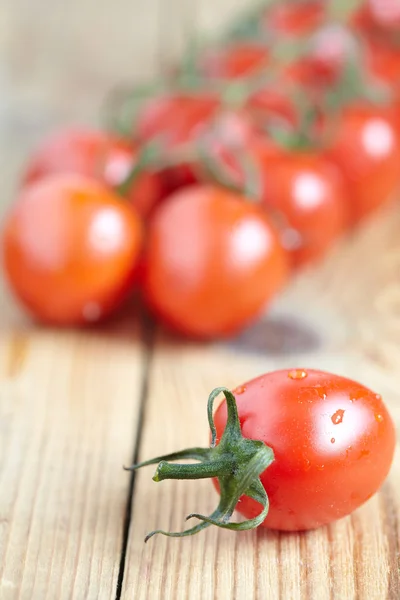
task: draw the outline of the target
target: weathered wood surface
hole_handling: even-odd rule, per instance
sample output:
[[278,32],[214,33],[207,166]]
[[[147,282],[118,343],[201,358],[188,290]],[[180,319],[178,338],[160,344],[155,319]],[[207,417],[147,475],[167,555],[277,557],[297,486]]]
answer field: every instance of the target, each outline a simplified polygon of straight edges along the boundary
[[[159,600],[191,599],[284,600],[397,600],[400,596],[400,459],[398,451],[392,472],[382,491],[352,517],[310,534],[284,535],[262,531],[238,534],[210,529],[189,540],[154,539],[144,546],[142,537],[154,527],[181,529],[185,515],[194,510],[207,512],[215,505],[216,495],[208,481],[154,484],[151,469],[140,472],[132,482],[121,467],[136,455],[141,458],[208,440],[205,407],[208,391],[218,385],[233,386],[268,369],[295,365],[319,367],[359,379],[383,394],[400,428],[400,214],[394,205],[346,241],[318,269],[300,275],[260,324],[232,343],[204,346],[174,342],[128,315],[103,329],[84,333],[47,331],[29,324],[4,289],[0,297],[0,598],[30,600],[117,598]],[[19,167],[37,140],[56,124],[77,120],[95,123],[103,95],[117,83],[156,72],[166,59],[180,54],[187,29],[196,21],[204,30],[216,28],[244,2],[222,2],[169,0],[74,1],[55,4],[49,0],[2,0],[0,7],[0,163],[2,179],[1,211],[11,201]]]

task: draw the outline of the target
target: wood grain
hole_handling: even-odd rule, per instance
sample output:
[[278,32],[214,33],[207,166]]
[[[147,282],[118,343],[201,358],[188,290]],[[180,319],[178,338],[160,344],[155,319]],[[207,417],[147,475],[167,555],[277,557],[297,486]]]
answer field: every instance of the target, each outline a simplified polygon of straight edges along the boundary
[[114,598],[119,570],[123,531],[129,483],[121,464],[132,460],[143,370],[143,351],[136,332],[131,326],[131,341],[125,336],[111,333],[75,334],[25,330],[0,333],[0,597],[5,600],[14,599]]
[[[339,246],[320,267],[300,274],[263,320],[232,342],[203,346],[175,342],[159,332],[152,349],[139,332],[139,325],[126,316],[102,330],[84,333],[47,331],[32,326],[5,292],[0,292],[0,599],[14,600],[131,598],[153,600],[399,600],[400,596],[400,459],[398,451],[391,475],[380,493],[351,517],[312,533],[287,535],[263,531],[235,534],[210,528],[200,535],[184,540],[154,539],[144,546],[143,536],[154,527],[181,530],[186,515],[194,509],[209,513],[216,504],[216,494],[209,482],[153,482],[151,468],[131,479],[120,469],[123,462],[131,462],[134,451],[140,459],[187,445],[208,443],[205,403],[210,389],[218,385],[234,386],[262,372],[291,365],[309,365],[356,378],[382,393],[400,427],[399,373],[400,369],[400,218],[398,206],[392,206]],[[0,158],[2,181],[0,214],[12,199],[19,170],[29,152],[48,131],[61,124],[75,122],[97,123],[104,96],[117,84],[150,78],[183,52],[187,38],[216,32],[235,12],[249,4],[244,0],[119,0],[118,6],[109,0],[71,0],[67,4],[46,0],[2,0],[0,7]]]
[[[207,530],[195,537],[179,540],[155,537],[144,546],[143,537],[151,529],[183,530],[185,516],[193,511],[210,513],[216,504],[216,495],[209,481],[153,483],[151,468],[138,474],[135,488],[123,597],[144,599],[207,598],[224,599],[363,600],[395,600],[400,597],[399,513],[400,509],[400,458],[398,450],[390,477],[381,492],[351,517],[314,532],[290,535],[263,531],[240,533]],[[208,443],[205,408],[208,391],[219,385],[235,386],[261,372],[284,366],[312,365],[358,379],[384,395],[398,427],[400,427],[400,405],[397,370],[382,367],[380,350],[388,341],[379,318],[366,319],[380,304],[388,289],[392,290],[397,280],[385,269],[386,279],[379,279],[380,267],[397,247],[400,218],[397,206],[388,208],[354,237],[345,241],[329,260],[318,269],[303,274],[277,303],[269,317],[234,347],[202,347],[174,344],[162,337],[158,339],[152,361],[140,459],[164,453],[176,448]],[[281,342],[284,347],[292,327],[304,332],[314,328],[315,345],[302,348],[300,339],[297,348],[280,353],[277,340],[269,350],[267,339],[263,350],[258,339],[260,329],[267,333],[272,321],[281,325]],[[370,350],[368,340],[375,338],[374,354]],[[257,339],[254,350],[252,336]],[[391,339],[395,334],[389,326]]]

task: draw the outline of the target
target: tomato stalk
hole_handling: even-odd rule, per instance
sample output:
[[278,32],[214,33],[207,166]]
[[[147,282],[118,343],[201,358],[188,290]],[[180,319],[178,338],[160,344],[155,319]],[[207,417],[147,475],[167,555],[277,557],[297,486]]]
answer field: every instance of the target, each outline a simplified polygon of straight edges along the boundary
[[[213,389],[208,400],[208,419],[211,432],[211,444],[209,448],[192,448],[154,458],[132,466],[125,470],[132,471],[149,465],[158,464],[153,480],[159,482],[168,479],[191,479],[218,478],[220,490],[220,501],[215,511],[208,516],[197,513],[190,514],[186,520],[197,518],[201,523],[183,532],[168,532],[161,530],[152,531],[145,538],[146,542],[157,533],[171,537],[183,537],[195,534],[211,525],[226,529],[238,531],[257,528],[266,518],[269,508],[268,497],[259,477],[274,461],[274,451],[261,441],[247,439],[242,435],[235,397],[226,387]],[[251,497],[263,507],[260,514],[254,518],[238,523],[229,521],[241,496]],[[227,423],[218,445],[213,413],[214,400],[222,392],[225,396],[227,408]],[[199,461],[199,464],[172,464],[168,461],[191,459]]]

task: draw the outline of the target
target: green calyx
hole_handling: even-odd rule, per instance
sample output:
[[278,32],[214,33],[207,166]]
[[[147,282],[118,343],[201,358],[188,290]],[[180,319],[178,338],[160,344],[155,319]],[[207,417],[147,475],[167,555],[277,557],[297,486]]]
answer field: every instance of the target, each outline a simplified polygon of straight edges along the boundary
[[[208,419],[211,432],[211,444],[209,448],[192,448],[166,455],[142,462],[126,469],[132,471],[148,465],[158,464],[153,480],[157,482],[167,479],[192,479],[217,478],[220,486],[220,501],[215,511],[209,517],[194,512],[185,519],[195,518],[202,522],[184,532],[169,532],[158,530],[149,533],[145,539],[146,543],[154,534],[161,534],[171,537],[183,537],[195,534],[211,525],[236,531],[254,529],[264,521],[268,513],[269,503],[266,492],[259,477],[274,460],[274,452],[263,442],[244,438],[241,432],[235,397],[228,389],[222,387],[214,389],[208,400]],[[241,522],[229,522],[239,499],[243,496],[248,496],[261,504],[262,510],[257,517]],[[224,394],[227,406],[227,421],[225,430],[218,444],[213,416],[214,399],[222,392]],[[171,464],[171,462],[183,459],[192,459],[199,462],[193,464]]]

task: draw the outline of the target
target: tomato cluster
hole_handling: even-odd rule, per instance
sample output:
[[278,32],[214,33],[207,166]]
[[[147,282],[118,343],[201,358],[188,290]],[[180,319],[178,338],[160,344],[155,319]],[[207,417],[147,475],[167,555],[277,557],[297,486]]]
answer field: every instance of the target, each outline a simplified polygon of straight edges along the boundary
[[396,193],[400,183],[400,47],[397,40],[400,24],[397,2],[368,0],[345,10],[346,3],[321,0],[276,1],[241,20],[223,39],[190,53],[190,59],[169,74],[164,84],[133,92],[112,108],[113,131],[64,130],[44,141],[28,164],[18,196],[6,220],[2,239],[5,274],[15,294],[37,319],[59,325],[80,325],[107,317],[138,287],[147,305],[163,323],[181,333],[201,339],[232,335],[256,318],[287,281],[291,271],[320,259],[345,231],[359,223]]

